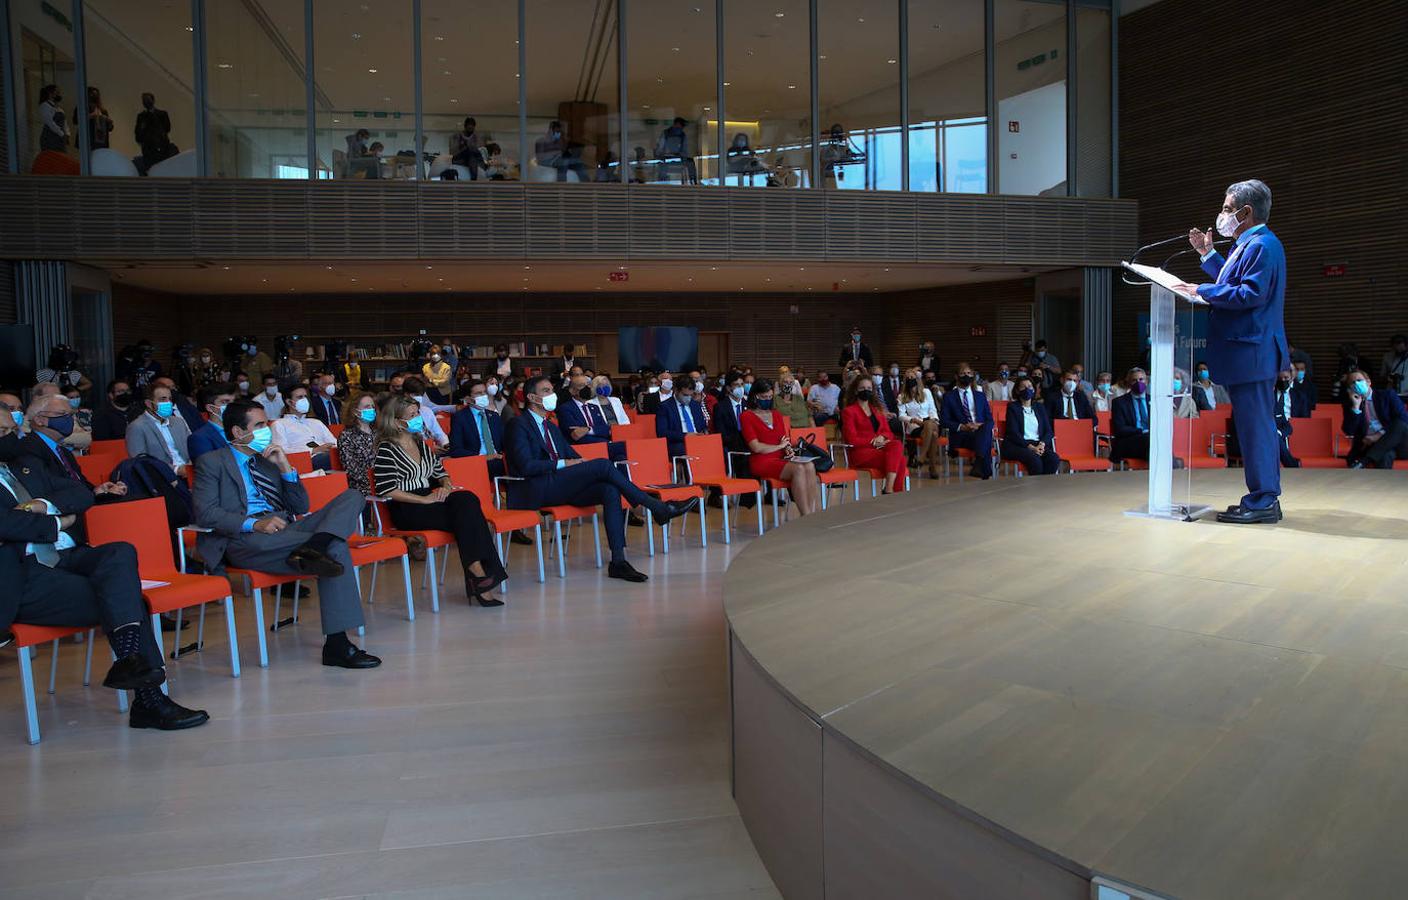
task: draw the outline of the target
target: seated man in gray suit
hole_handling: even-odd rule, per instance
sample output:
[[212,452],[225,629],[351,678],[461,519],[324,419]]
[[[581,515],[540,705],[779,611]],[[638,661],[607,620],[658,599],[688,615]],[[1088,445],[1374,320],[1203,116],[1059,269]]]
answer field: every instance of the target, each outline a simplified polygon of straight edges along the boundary
[[185,477],[185,469],[190,463],[188,452],[189,426],[176,410],[171,389],[164,385],[153,383],[145,387],[145,411],[128,425],[125,435],[126,447],[130,457],[146,454],[168,463],[178,476]]
[[346,540],[356,530],[366,501],[361,493],[349,489],[309,516],[309,497],[283,451],[272,443],[272,432],[263,406],[250,400],[236,400],[225,408],[222,424],[231,446],[204,454],[197,462],[194,495],[196,524],[211,531],[198,534],[197,551],[212,574],[221,574],[226,564],[273,574],[316,576],[322,624],[326,639],[322,652],[323,665],[350,668],[373,668],[382,661],[352,644],[345,632],[364,624],[358,587]]

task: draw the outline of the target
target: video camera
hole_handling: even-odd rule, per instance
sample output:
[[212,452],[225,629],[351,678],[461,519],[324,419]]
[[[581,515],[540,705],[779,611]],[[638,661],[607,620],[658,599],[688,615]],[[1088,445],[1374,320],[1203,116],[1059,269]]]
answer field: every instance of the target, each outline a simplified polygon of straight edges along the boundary
[[224,341],[222,349],[232,368],[238,368],[241,364],[237,361],[247,356],[253,356],[257,349],[257,338],[253,336],[241,336],[237,335],[229,337]]
[[48,367],[56,372],[67,372],[77,368],[80,355],[67,344],[59,344],[52,347],[48,359]]
[[277,335],[274,340],[275,348],[275,361],[278,363],[285,363],[289,358],[292,344],[301,340],[300,335]]

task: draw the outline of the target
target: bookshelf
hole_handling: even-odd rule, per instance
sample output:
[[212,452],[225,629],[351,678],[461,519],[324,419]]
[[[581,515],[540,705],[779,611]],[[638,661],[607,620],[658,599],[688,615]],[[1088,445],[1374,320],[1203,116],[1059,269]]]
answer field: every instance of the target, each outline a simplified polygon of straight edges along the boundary
[[[324,348],[327,343],[346,342],[349,358],[363,365],[369,384],[386,384],[394,370],[407,364],[411,345],[418,340],[429,339],[424,335],[387,335],[363,338],[349,336],[308,334],[293,345],[290,351],[306,366],[318,366],[326,362]],[[547,339],[561,336],[561,331],[525,334],[484,336],[474,343],[460,344],[459,362],[471,361],[476,369],[486,367],[496,359],[495,346],[506,343],[516,367],[516,374],[538,374],[559,357],[563,346]],[[596,367],[599,359],[593,349],[593,342],[614,339],[615,335],[593,335],[575,345],[574,356],[585,364]]]

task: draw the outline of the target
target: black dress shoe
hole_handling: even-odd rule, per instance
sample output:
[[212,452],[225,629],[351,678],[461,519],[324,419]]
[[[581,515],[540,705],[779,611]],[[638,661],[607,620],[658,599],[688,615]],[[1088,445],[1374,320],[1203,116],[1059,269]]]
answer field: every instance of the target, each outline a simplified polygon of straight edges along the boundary
[[1274,524],[1281,519],[1279,504],[1261,510],[1242,508],[1222,512],[1217,515],[1217,521],[1230,524]]
[[186,708],[169,699],[165,694],[160,696],[150,704],[134,703],[130,711],[129,724],[131,728],[148,728],[169,731],[187,729],[199,726],[209,721],[210,716],[206,711]]
[[324,646],[322,654],[322,664],[326,666],[339,667],[351,669],[367,669],[376,667],[382,664],[381,659],[349,643],[344,650],[340,651]]
[[510,542],[513,544],[530,546],[535,542],[530,538],[522,530],[517,530],[511,533]]
[[[167,614],[161,614],[161,621],[163,632],[173,632],[178,630],[176,620]],[[189,619],[182,619],[179,626],[180,630],[186,630],[190,625]]]
[[8,646],[14,641],[15,637],[12,631],[8,630],[0,630],[0,649]]
[[118,690],[134,690],[159,686],[165,679],[164,668],[151,666],[139,654],[130,654],[115,661],[104,678],[103,685],[108,688]]
[[299,573],[316,577],[338,577],[344,574],[345,570],[343,565],[322,551],[305,546],[294,549],[287,559],[287,563]]
[[628,515],[628,525],[634,527],[645,527],[645,519],[633,512]]
[[681,502],[670,502],[665,504],[665,513],[656,515],[657,523],[663,525],[674,519],[692,512],[699,507],[700,498],[695,497]]
[[648,576],[634,569],[628,561],[611,561],[608,568],[608,577],[637,583],[648,581]]

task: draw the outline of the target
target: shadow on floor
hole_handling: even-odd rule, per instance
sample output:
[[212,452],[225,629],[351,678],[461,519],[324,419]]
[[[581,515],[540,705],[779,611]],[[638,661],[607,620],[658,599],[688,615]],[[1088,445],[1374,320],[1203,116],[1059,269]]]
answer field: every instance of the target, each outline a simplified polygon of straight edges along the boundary
[[1288,512],[1278,527],[1310,533],[1344,537],[1369,538],[1387,540],[1408,541],[1408,519],[1401,519],[1328,509],[1297,509]]

